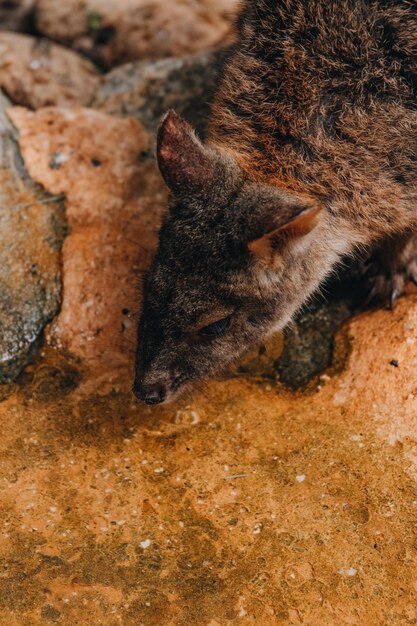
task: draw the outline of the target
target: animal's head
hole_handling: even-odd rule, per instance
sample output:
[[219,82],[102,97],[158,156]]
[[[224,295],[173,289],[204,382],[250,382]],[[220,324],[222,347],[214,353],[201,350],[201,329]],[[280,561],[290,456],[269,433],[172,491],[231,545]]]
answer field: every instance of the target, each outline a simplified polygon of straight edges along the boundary
[[320,257],[315,232],[321,230],[322,211],[311,202],[276,187],[250,181],[231,156],[216,147],[204,146],[186,122],[171,111],[162,123],[158,138],[158,161],[161,172],[172,193],[171,205],[160,232],[159,248],[144,285],[143,310],[138,333],[137,369],[134,390],[137,396],[149,403],[158,403],[170,399],[191,381],[209,376],[228,365],[250,347],[286,324],[299,306],[316,287],[324,273],[316,266]]

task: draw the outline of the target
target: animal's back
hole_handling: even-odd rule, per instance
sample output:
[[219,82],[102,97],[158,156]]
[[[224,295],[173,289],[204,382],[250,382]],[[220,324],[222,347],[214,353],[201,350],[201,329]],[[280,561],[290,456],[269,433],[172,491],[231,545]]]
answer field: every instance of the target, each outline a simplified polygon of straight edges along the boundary
[[414,204],[416,199],[415,181],[417,138],[417,3],[406,0],[245,0],[238,24],[238,41],[226,63],[213,108],[210,133],[211,138],[236,152],[245,168],[255,177],[264,177],[300,190],[328,196],[337,185],[339,192],[352,196],[356,187],[365,190],[377,177],[383,185],[404,195],[404,185]]

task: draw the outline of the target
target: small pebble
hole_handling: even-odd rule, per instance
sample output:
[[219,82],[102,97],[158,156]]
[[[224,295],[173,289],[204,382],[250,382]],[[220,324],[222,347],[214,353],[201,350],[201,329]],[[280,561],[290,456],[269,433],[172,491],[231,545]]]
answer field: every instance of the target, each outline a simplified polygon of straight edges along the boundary
[[70,156],[65,153],[61,152],[56,152],[51,155],[51,159],[49,165],[51,169],[60,169],[61,165],[65,164],[70,158]]
[[357,573],[357,569],[350,567],[352,568],[345,569],[343,568],[339,570],[338,569],[338,573],[342,575],[346,575],[351,577],[356,575]]
[[33,59],[30,63],[30,68],[34,70],[40,69],[44,63],[39,59]]

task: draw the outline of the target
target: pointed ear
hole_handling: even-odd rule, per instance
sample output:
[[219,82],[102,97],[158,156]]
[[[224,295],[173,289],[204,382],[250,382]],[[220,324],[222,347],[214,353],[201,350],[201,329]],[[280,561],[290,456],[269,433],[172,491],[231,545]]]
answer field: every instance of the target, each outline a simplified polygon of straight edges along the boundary
[[280,264],[280,256],[285,247],[298,240],[300,240],[313,230],[318,223],[320,214],[323,209],[315,207],[303,210],[301,213],[289,222],[267,233],[261,237],[250,242],[248,245],[249,250],[253,257],[262,262],[264,266],[272,268]]
[[195,134],[191,126],[180,116],[171,110],[167,114],[163,120],[159,129],[157,143],[157,156],[159,168],[166,183],[173,193],[177,196],[193,194],[200,191],[207,185],[213,183],[213,179],[216,169],[216,160],[212,151],[203,146]]

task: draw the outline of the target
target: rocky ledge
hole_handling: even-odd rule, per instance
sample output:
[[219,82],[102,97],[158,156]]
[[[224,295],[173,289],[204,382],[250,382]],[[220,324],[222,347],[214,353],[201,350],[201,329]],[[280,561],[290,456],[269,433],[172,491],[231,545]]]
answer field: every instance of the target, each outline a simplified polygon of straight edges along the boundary
[[49,195],[29,177],[20,155],[17,142],[17,134],[6,113],[11,103],[0,93],[0,135],[1,145],[0,168],[0,295],[0,383],[15,378],[31,357],[39,343],[45,324],[54,317],[60,306],[61,288],[60,276],[61,272],[60,251],[64,235],[65,223],[62,196],[58,198]]

